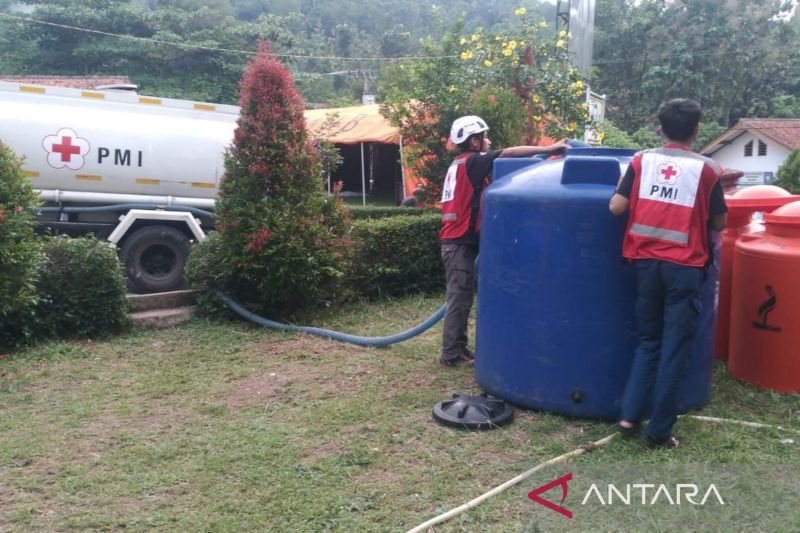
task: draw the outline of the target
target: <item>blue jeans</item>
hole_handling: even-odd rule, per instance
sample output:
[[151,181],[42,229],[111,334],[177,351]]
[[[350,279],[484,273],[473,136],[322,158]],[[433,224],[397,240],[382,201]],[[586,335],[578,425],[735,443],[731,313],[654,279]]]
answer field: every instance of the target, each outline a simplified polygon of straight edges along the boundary
[[[637,293],[636,308],[638,343],[622,402],[621,419],[637,423],[648,414],[650,419],[645,436],[654,439],[663,439],[671,435],[673,425],[677,420],[677,392],[691,355],[702,309],[700,290],[706,274],[702,268],[687,267],[659,260],[636,260],[634,264],[637,276]],[[651,406],[650,412],[646,414],[647,405]]]

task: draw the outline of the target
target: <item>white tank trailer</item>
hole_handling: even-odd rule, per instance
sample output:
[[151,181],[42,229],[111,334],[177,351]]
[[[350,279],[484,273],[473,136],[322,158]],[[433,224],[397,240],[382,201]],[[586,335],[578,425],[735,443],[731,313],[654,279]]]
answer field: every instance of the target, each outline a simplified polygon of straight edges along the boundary
[[223,170],[224,150],[231,144],[239,112],[239,107],[144,96],[127,91],[70,89],[0,82],[0,140],[24,158],[23,167],[43,202],[40,225],[55,234],[93,234],[114,244],[127,271],[129,289],[143,293],[168,291],[183,287],[183,270],[192,241],[202,241],[214,222],[203,213],[212,210]]

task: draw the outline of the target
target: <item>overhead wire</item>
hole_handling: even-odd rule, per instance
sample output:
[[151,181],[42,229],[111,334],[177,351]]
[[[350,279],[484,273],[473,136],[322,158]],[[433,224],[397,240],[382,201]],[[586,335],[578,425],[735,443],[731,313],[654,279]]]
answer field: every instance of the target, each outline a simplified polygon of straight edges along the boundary
[[[0,13],[0,17],[27,23],[38,24],[76,31],[177,47],[229,53],[251,56],[257,53],[254,51],[242,50],[185,43],[164,40],[103,31],[46,21],[4,13]],[[773,48],[768,42],[763,45],[744,49],[716,50],[690,50],[686,52],[645,56],[632,56],[608,59],[595,59],[592,64],[597,65],[642,62],[684,57],[710,57],[761,51],[765,48]],[[357,57],[312,55],[281,53],[274,52],[275,57],[294,59],[306,59],[344,61],[384,61],[388,62],[439,59],[451,59],[459,56],[453,55],[427,55],[394,57],[372,56]]]
[[[51,22],[4,13],[0,13],[0,17],[17,21],[44,25],[88,33],[152,43],[191,49],[230,53],[252,56],[258,52],[252,51],[183,43],[152,38],[121,34]],[[272,52],[276,57],[296,59],[340,60],[355,61],[398,61],[428,59],[440,59],[453,58],[458,56],[416,56],[384,57],[380,56],[368,57],[355,57],[308,55]]]

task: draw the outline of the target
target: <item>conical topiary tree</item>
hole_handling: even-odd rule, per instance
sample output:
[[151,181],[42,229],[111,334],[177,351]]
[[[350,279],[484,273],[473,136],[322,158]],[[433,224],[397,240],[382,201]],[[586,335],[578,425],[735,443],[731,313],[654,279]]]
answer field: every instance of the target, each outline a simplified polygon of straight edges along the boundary
[[225,158],[225,174],[216,208],[218,237],[212,247],[214,276],[224,289],[255,310],[274,317],[287,316],[336,297],[349,245],[344,237],[346,224],[344,211],[337,199],[324,196],[319,152],[310,143],[306,133],[302,99],[295,89],[290,72],[271,54],[268,43],[260,42],[257,55],[249,64],[242,80],[240,102],[241,112],[233,143]]

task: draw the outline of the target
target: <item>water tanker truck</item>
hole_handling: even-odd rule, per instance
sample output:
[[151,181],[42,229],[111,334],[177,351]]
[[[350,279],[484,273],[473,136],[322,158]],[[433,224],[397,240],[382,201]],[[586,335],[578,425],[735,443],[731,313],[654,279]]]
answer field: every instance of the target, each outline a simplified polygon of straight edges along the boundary
[[115,245],[127,272],[129,289],[143,293],[174,290],[183,286],[183,269],[192,242],[203,240],[213,221],[203,213],[211,211],[222,175],[224,150],[231,144],[239,107],[143,96],[130,92],[70,89],[0,82],[0,140],[24,158],[23,167],[44,204],[37,222],[54,234],[93,234]]

